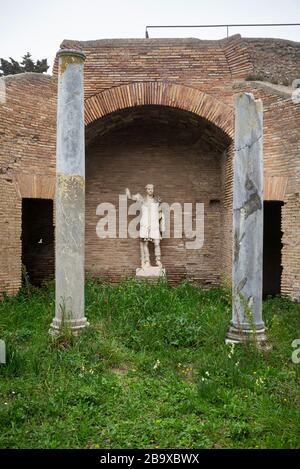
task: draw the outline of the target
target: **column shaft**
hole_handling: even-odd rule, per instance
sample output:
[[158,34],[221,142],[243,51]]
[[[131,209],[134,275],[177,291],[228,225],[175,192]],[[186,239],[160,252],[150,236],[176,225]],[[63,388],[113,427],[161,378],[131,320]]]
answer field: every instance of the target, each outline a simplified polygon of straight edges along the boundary
[[264,324],[262,317],[262,273],[263,251],[263,116],[262,100],[255,100],[252,94],[244,93],[237,96],[235,100],[235,145],[233,199],[233,232],[234,244],[233,251],[232,290],[232,320],[227,336],[227,342],[242,342],[251,338],[259,342],[266,341]]
[[84,315],[84,258],[85,242],[84,238],[85,222],[85,160],[84,137],[84,98],[83,75],[84,54],[78,51],[62,50],[58,52],[59,64],[58,87],[57,130],[56,179],[56,210],[55,267],[56,297],[55,314],[50,331],[58,334],[63,325],[69,327],[74,334],[88,325],[87,321]]

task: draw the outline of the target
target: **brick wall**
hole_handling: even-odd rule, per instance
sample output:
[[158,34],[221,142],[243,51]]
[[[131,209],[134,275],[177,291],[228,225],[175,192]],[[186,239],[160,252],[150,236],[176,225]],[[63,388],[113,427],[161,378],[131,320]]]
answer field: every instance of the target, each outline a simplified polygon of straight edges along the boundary
[[9,295],[13,295],[17,293],[21,284],[21,202],[17,195],[11,178],[7,177],[1,177],[0,182],[0,218],[1,222],[0,241],[0,297],[4,291]]
[[[187,39],[120,39],[89,41],[63,41],[61,48],[82,49],[86,55],[85,70],[85,94],[86,98],[110,88],[133,82],[163,81],[182,84],[220,95],[224,94],[222,80],[231,79],[231,72],[229,64],[220,41],[203,41],[191,38]],[[54,65],[54,76],[57,72],[57,64]]]
[[4,78],[6,93],[6,102],[0,105],[0,292],[5,291],[9,294],[16,294],[21,284],[21,213],[22,197],[53,198],[54,194],[55,164],[55,144],[56,86],[51,77],[38,74],[28,73]]
[[[139,239],[99,239],[96,234],[96,225],[99,219],[96,213],[96,207],[102,200],[118,206],[118,195],[124,193],[127,186],[133,192],[145,193],[144,187],[148,183],[153,183],[161,199],[170,204],[177,203],[193,203],[195,222],[195,202],[204,203],[205,211],[205,240],[202,250],[190,250],[185,247],[186,238],[180,239],[163,239],[161,244],[162,248],[162,260],[166,268],[169,281],[173,283],[187,277],[192,278],[204,285],[216,284],[220,282],[222,267],[220,262],[222,197],[221,176],[222,155],[210,142],[209,133],[214,133],[213,127],[206,127],[208,134],[203,132],[208,123],[189,122],[186,113],[168,109],[144,106],[137,111],[123,112],[122,117],[126,124],[98,137],[87,151],[86,196],[86,268],[90,273],[117,281],[122,276],[132,276],[139,265]],[[218,145],[223,146],[228,143],[221,140]]]
[[[195,278],[202,283],[217,283],[223,274],[230,279],[232,246],[232,168],[233,148],[224,132],[213,127],[212,122],[232,136],[233,129],[232,112],[233,94],[242,91],[252,92],[264,102],[264,133],[266,198],[284,201],[282,224],[284,233],[282,291],[293,297],[300,298],[299,199],[300,166],[299,121],[300,105],[293,104],[289,92],[281,93],[269,86],[245,81],[248,76],[263,72],[267,78],[286,76],[290,80],[299,69],[299,43],[277,40],[248,40],[237,35],[221,41],[201,41],[197,39],[146,39],[90,41],[86,42],[64,41],[61,47],[83,49],[87,56],[85,67],[85,91],[87,114],[87,235],[86,266],[87,272],[103,275],[113,280],[132,273],[139,260],[139,252],[135,240],[113,242],[109,240],[101,241],[95,236],[95,204],[108,199],[114,201],[121,188],[129,187],[140,191],[150,177],[158,186],[163,199],[169,201],[186,197],[186,179],[190,184],[191,202],[200,199],[206,203],[206,237],[209,243],[198,253],[187,252],[178,240],[163,243],[163,256],[174,281],[186,276]],[[11,294],[17,293],[20,283],[20,263],[21,197],[54,198],[56,87],[56,63],[53,77],[29,74],[4,78],[7,88],[7,102],[0,105],[0,288]],[[150,103],[168,106],[168,112],[160,110],[154,119],[145,119],[141,106]],[[197,130],[200,142],[184,141],[178,143],[178,135],[193,135]],[[163,141],[162,129],[168,129],[169,143]],[[149,132],[155,121],[160,122],[159,128]],[[143,173],[142,161],[152,169]],[[155,89],[162,99],[154,101]]]

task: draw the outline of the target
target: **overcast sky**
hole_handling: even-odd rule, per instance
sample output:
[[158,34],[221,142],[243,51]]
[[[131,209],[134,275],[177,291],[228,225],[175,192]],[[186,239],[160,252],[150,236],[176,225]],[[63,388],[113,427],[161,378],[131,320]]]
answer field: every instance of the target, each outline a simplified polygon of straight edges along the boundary
[[[6,58],[10,56],[18,60],[28,51],[37,59],[47,58],[50,65],[63,39],[90,40],[108,38],[145,38],[145,25],[173,25],[247,23],[300,23],[300,0],[158,0],[22,0],[0,0],[0,57]],[[230,34],[239,33],[243,36],[252,37],[277,37],[300,41],[300,26],[289,27],[231,28]],[[195,37],[203,39],[218,39],[226,36],[226,29],[164,29],[150,30],[150,37]]]

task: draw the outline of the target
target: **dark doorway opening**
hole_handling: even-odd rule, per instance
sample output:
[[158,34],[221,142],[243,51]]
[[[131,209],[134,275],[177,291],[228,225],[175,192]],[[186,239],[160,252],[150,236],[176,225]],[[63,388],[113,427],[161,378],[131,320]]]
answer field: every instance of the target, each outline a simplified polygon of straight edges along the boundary
[[280,295],[281,289],[281,275],[282,271],[281,260],[282,238],[281,223],[281,211],[283,203],[278,201],[266,201],[264,204],[264,239],[263,262],[263,297]]
[[22,263],[25,267],[30,283],[36,286],[40,286],[43,281],[54,279],[54,237],[53,214],[53,200],[25,198],[22,201]]

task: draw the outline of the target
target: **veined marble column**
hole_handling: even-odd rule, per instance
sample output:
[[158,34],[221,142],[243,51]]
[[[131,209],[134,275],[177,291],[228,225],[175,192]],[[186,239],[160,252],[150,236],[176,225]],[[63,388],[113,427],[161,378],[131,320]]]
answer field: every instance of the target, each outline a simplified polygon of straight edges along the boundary
[[234,238],[232,282],[232,318],[226,341],[239,343],[250,340],[258,342],[266,342],[265,328],[262,316],[262,281],[263,247],[263,110],[261,100],[255,100],[252,94],[243,93],[236,96],[235,103],[235,141],[233,203],[233,234]]
[[84,240],[85,218],[85,153],[84,130],[84,101],[83,72],[85,56],[81,51],[61,49],[58,53],[59,66],[58,79],[57,136],[56,159],[56,213],[55,266],[56,295],[55,316],[50,327],[50,333],[55,334],[59,333],[63,327],[68,327],[75,334],[88,325],[84,312],[84,256],[85,244]]

